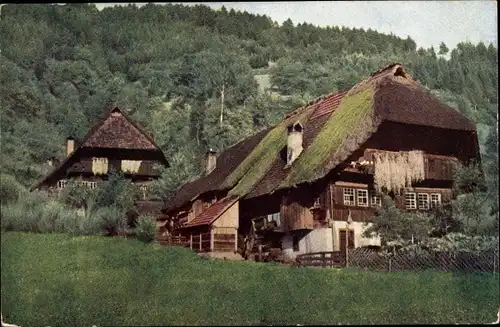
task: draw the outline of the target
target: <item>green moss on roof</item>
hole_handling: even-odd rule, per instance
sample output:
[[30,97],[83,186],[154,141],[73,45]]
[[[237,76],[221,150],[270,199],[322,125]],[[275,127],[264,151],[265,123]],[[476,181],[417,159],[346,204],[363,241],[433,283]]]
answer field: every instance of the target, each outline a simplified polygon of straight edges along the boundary
[[288,188],[300,183],[312,181],[315,177],[318,170],[322,168],[326,161],[341,148],[343,143],[350,133],[357,131],[358,127],[363,120],[367,118],[372,111],[373,105],[374,91],[372,86],[368,86],[352,95],[346,95],[342,100],[338,108],[332,114],[321,130],[310,144],[292,165],[291,170],[287,177],[280,185],[278,189]]
[[236,184],[234,188],[230,190],[229,195],[242,196],[248,194],[262,177],[267,173],[274,163],[279,157],[280,151],[286,144],[286,129],[290,123],[297,121],[305,122],[313,111],[313,107],[280,123],[270,130],[267,134],[240,165],[227,177],[223,184],[223,188],[229,188]]

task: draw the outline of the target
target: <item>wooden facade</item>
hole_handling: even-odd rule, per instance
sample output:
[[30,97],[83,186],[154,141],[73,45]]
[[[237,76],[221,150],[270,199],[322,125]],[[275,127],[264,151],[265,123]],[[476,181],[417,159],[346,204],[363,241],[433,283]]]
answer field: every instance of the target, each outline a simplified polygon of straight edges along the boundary
[[193,201],[191,207],[177,213],[177,217],[170,217],[169,221],[177,221],[178,227],[172,233],[172,240],[171,244],[189,247],[197,252],[237,252],[237,240],[239,221],[239,202],[235,199],[228,198],[217,201],[214,198],[208,197],[208,201],[206,197]]

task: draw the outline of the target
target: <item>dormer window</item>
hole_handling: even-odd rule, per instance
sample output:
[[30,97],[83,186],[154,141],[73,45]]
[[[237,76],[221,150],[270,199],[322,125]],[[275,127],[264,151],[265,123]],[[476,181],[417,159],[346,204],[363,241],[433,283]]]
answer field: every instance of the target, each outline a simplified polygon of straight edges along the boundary
[[292,165],[292,164],[297,158],[303,150],[303,125],[298,121],[291,125],[287,127],[287,162],[286,166],[288,167]]

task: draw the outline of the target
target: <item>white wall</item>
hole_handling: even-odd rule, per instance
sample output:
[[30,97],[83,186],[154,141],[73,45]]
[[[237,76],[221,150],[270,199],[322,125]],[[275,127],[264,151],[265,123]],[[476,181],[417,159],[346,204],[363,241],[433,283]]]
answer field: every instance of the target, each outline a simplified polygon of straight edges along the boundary
[[[366,238],[362,236],[364,230],[370,226],[370,224],[366,225],[361,222],[352,222],[349,227],[349,229],[354,230],[354,245],[356,248],[359,247],[372,245],[373,246],[380,246],[381,242],[379,237]],[[334,251],[340,251],[340,240],[339,242],[340,235],[340,231],[347,229],[348,225],[346,221],[333,221],[333,226],[335,230],[335,246]]]
[[299,251],[295,252],[293,250],[293,235],[285,236],[282,240],[282,244],[283,254],[285,258],[291,260],[295,259],[296,255],[306,253],[320,252],[325,251],[332,251],[332,232],[331,228],[318,228],[320,229],[315,229],[309,232],[299,240]]
[[[284,236],[282,240],[282,246],[283,254],[286,259],[293,260],[298,254],[328,251],[332,251],[332,228],[319,228],[311,231],[300,239],[299,244],[299,251],[293,251],[293,236],[291,235]],[[354,230],[354,243],[355,247],[358,247],[372,245],[380,245],[381,243],[379,237],[369,238],[362,237],[362,233],[369,225],[365,225],[360,222],[352,222],[349,229]],[[333,251],[340,251],[340,230],[347,228],[347,223],[344,221],[333,221],[334,235],[334,246]]]

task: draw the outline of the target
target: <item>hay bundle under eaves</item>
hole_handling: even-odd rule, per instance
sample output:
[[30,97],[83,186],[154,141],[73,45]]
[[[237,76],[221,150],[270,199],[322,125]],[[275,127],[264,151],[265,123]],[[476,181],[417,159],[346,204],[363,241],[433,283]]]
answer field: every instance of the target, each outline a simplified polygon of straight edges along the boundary
[[388,192],[392,191],[396,194],[400,194],[405,187],[411,187],[412,183],[420,181],[425,178],[425,171],[423,153],[422,151],[413,150],[415,151],[403,152],[393,152],[383,151],[374,153],[374,164],[375,168],[374,175],[374,179],[375,189],[379,192],[383,191]]

